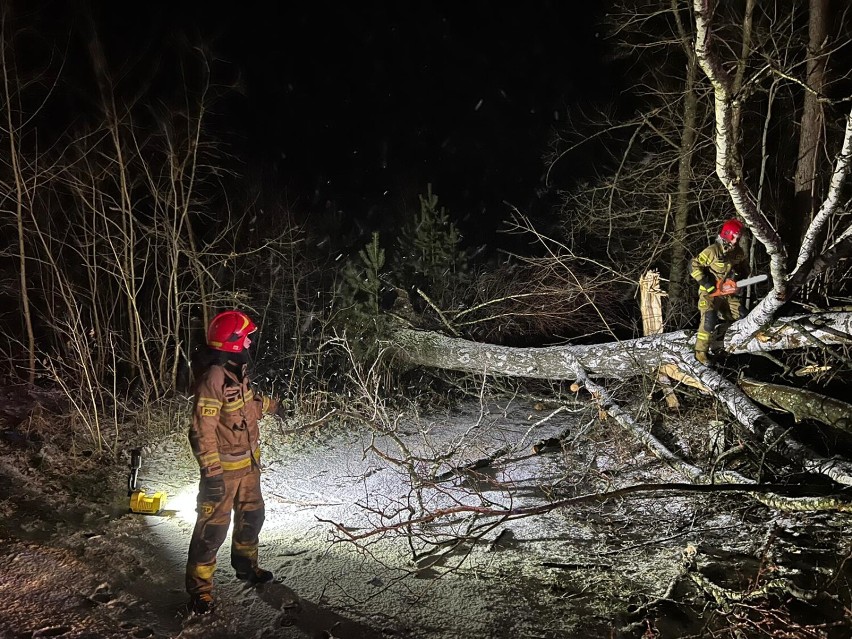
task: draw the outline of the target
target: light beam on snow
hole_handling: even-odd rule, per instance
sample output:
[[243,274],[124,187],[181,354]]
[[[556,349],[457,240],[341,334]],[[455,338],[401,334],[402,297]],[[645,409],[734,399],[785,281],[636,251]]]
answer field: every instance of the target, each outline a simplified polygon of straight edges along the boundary
[[196,482],[179,490],[174,496],[170,495],[166,505],[168,510],[175,511],[175,516],[182,520],[191,524],[194,524],[196,520],[196,500],[198,492],[198,486]]

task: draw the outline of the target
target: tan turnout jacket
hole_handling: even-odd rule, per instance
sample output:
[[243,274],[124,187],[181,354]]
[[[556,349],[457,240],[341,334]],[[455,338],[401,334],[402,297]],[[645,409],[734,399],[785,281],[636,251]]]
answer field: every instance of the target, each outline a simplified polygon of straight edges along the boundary
[[249,469],[253,463],[260,464],[260,436],[258,422],[262,415],[272,413],[277,409],[277,401],[267,397],[255,395],[242,365],[242,375],[238,376],[222,365],[213,364],[203,372],[195,384],[193,417],[189,437],[193,452],[197,459],[203,476],[214,476],[226,471],[239,471]]
[[735,246],[727,255],[718,241],[706,248],[691,261],[691,277],[699,283],[701,293],[709,293],[714,291],[718,280],[737,279],[748,275],[748,263],[743,249],[739,246]]

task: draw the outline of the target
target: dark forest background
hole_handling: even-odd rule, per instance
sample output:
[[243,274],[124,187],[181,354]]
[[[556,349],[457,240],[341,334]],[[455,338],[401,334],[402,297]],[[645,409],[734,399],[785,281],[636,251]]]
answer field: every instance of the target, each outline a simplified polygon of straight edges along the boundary
[[[195,4],[113,6],[109,3],[7,2],[3,4],[0,173],[3,254],[0,305],[6,380],[58,386],[66,392],[100,444],[101,420],[122,421],[121,412],[187,390],[189,359],[215,312],[234,307],[248,311],[261,327],[254,361],[260,385],[317,411],[343,391],[351,360],[369,361],[382,350],[388,313],[406,299],[416,309],[418,323],[477,340],[524,346],[632,337],[642,330],[635,299],[637,279],[656,268],[668,283],[667,328],[694,325],[695,288],[687,276],[689,257],[713,240],[722,221],[736,213],[715,172],[712,92],[692,53],[693,17],[686,2],[602,2],[597,12],[549,1],[517,12],[477,1],[461,10],[448,3],[421,3],[414,8],[313,5],[311,9],[266,10]],[[845,2],[805,2],[720,2],[714,21],[739,98],[740,163],[762,210],[772,220],[793,254],[822,198],[849,106],[850,20]],[[790,302],[814,306],[849,303],[848,264],[841,260]],[[766,256],[751,244],[752,271],[766,273]]]

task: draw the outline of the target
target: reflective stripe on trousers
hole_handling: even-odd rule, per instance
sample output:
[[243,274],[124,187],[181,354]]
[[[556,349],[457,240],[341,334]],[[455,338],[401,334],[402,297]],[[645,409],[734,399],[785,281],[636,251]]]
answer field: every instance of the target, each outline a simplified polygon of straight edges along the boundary
[[711,297],[707,293],[699,292],[698,309],[700,313],[699,325],[696,335],[695,352],[708,353],[713,333],[720,320],[727,321],[735,321],[740,319],[741,303],[738,295]]

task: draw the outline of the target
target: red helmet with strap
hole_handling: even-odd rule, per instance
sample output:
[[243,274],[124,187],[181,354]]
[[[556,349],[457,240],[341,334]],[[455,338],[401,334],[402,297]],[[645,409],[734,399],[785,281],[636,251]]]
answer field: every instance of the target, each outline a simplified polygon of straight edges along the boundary
[[744,226],[738,219],[728,219],[722,226],[719,235],[722,239],[732,244],[736,243],[742,233]]
[[257,330],[256,326],[245,313],[235,310],[220,312],[211,321],[207,331],[207,345],[212,348],[221,351],[237,353],[243,351],[245,337]]

